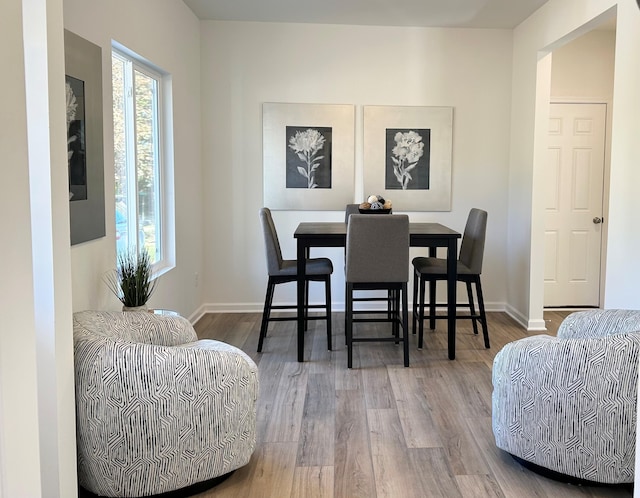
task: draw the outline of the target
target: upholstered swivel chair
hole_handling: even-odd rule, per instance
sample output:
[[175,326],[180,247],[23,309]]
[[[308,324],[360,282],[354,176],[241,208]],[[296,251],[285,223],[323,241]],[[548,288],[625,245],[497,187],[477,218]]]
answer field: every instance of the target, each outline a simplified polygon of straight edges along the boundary
[[[455,303],[457,307],[464,306],[469,306],[469,314],[457,314],[456,319],[471,319],[474,333],[478,334],[477,322],[479,321],[482,327],[485,348],[490,346],[485,309],[480,276],[482,269],[486,232],[487,212],[479,209],[473,208],[469,213],[462,239],[457,265],[457,280],[466,284],[468,304]],[[413,333],[415,333],[417,322],[419,327],[418,347],[422,349],[423,343],[424,320],[429,319],[431,330],[435,329],[435,319],[447,319],[449,315],[436,315],[436,308],[446,306],[445,302],[438,304],[436,298],[436,281],[447,280],[447,260],[443,258],[429,257],[415,257],[412,262],[414,272],[413,299],[414,303],[413,324]],[[429,281],[429,314],[425,316],[425,283]],[[475,287],[478,303],[478,314],[475,308],[472,285]]]
[[258,392],[258,369],[250,357],[234,346],[213,340],[199,340],[191,324],[183,317],[140,312],[83,311],[75,313],[73,319],[78,480],[81,487],[95,495],[106,497],[135,497],[179,494],[184,496],[200,492],[224,476],[248,463],[256,445],[256,407]]
[[[353,360],[353,342],[391,341],[403,343],[404,359],[404,366],[409,367],[407,285],[409,274],[409,221],[407,215],[387,215],[351,214],[347,228],[345,281],[346,279],[346,337],[348,356],[348,368],[352,368]],[[395,301],[391,316],[384,310],[385,317],[357,317],[366,314],[376,314],[369,310],[354,310],[354,291],[375,291],[378,290],[392,291]],[[354,335],[354,322],[389,322],[393,324],[393,335],[380,337]],[[403,333],[402,338],[398,337],[400,327]]]
[[561,324],[555,337],[544,334],[527,337],[507,344],[495,356],[493,364],[492,424],[496,445],[513,456],[526,466],[551,477],[569,482],[587,481],[611,484],[634,483],[635,463],[638,377],[638,365],[640,357],[640,311],[622,310],[590,310],[570,314]]
[[[260,209],[260,218],[262,226],[265,244],[268,273],[268,281],[257,351],[261,353],[269,322],[297,320],[297,316],[271,316],[272,310],[296,310],[296,306],[286,305],[272,305],[275,286],[282,283],[295,282],[297,278],[297,261],[283,259],[276,228],[269,209],[265,207]],[[331,337],[331,275],[333,271],[333,266],[331,260],[327,258],[308,258],[306,262],[305,303],[304,302],[305,321],[310,320],[325,319],[326,323],[328,350],[332,350]],[[308,300],[308,286],[310,281],[322,281],[325,285],[325,305],[309,305]],[[315,308],[324,308],[324,315],[309,315],[308,310]]]

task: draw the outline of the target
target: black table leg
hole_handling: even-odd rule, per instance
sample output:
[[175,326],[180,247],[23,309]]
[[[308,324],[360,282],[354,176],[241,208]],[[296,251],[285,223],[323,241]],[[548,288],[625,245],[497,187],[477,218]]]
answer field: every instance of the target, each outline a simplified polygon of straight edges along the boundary
[[302,238],[298,238],[297,241],[297,333],[298,355],[298,362],[304,362],[304,330],[305,326],[304,313],[305,280],[306,264],[306,251],[305,244]]
[[456,304],[457,268],[457,239],[450,239],[448,244],[447,253],[447,297],[448,329],[448,356],[450,360],[455,360],[456,324],[456,318],[457,308]]

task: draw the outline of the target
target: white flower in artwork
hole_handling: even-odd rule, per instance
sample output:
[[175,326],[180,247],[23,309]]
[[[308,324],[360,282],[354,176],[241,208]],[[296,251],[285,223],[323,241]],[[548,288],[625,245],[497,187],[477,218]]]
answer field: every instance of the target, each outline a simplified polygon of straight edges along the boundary
[[[78,139],[76,135],[69,136],[70,126],[75,119],[77,108],[77,100],[72,88],[70,84],[67,81],[66,86],[66,114],[67,134],[68,138],[67,142],[68,150],[68,163],[70,163],[73,153],[73,151],[70,144]],[[70,190],[69,195],[69,201],[74,194]]]
[[397,132],[394,137],[396,144],[392,151],[393,156],[391,158],[394,164],[394,174],[401,185],[403,190],[407,189],[409,182],[413,179],[410,173],[417,165],[419,160],[423,155],[424,144],[420,135],[414,131],[410,131],[405,133]]
[[320,160],[325,157],[315,155],[324,148],[325,138],[317,129],[308,129],[305,131],[296,131],[295,135],[290,137],[289,142],[289,146],[305,164],[307,167],[297,166],[298,172],[307,179],[307,188],[315,188],[318,186],[315,180],[315,171],[320,167]]

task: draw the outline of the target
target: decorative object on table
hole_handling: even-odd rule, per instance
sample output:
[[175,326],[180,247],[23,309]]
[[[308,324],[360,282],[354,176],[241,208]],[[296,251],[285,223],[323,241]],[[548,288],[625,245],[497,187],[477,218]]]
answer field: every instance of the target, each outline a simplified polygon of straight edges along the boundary
[[85,311],[74,314],[73,320],[78,478],[80,486],[98,496],[121,497],[169,495],[188,496],[204,490],[248,463],[256,445],[256,407],[258,392],[258,370],[253,360],[241,350],[229,344],[213,340],[199,340],[193,327],[185,317],[140,313]]
[[119,253],[117,257],[117,267],[106,275],[105,280],[109,288],[123,304],[123,311],[133,311],[146,310],[146,304],[155,290],[157,283],[157,279],[153,279],[151,258],[146,248],[139,251],[132,250]]
[[339,210],[352,199],[354,188],[354,172],[355,114],[354,105],[263,103],[263,174],[264,203],[274,210],[294,209],[301,210]]
[[404,210],[412,211],[451,211],[451,174],[453,107],[364,106],[363,126],[364,130],[364,185],[365,191],[381,192],[384,197],[400,198]]
[[360,214],[388,214],[392,212],[392,204],[391,200],[385,198],[380,195],[370,195],[365,202],[361,203],[358,207]]
[[102,91],[102,52],[100,47],[69,31],[64,30],[66,90],[67,139],[69,178],[70,236],[72,245],[92,240],[105,236],[105,210]]
[[612,484],[634,483],[637,409],[638,361],[640,354],[640,310],[590,310],[570,314],[561,324],[556,335],[535,335],[506,344],[493,359],[492,424],[496,445],[513,456],[527,467],[555,479],[576,483],[592,482]]

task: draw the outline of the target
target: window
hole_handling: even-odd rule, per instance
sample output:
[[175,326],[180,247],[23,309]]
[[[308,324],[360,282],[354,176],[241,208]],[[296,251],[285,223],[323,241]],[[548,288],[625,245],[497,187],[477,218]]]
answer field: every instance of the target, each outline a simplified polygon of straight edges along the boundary
[[159,274],[160,268],[169,266],[167,232],[167,200],[164,194],[163,180],[168,177],[163,152],[164,139],[162,122],[163,108],[163,76],[159,71],[123,50],[113,49],[112,57],[115,184],[115,219],[117,252],[147,250],[154,265],[154,272]]

